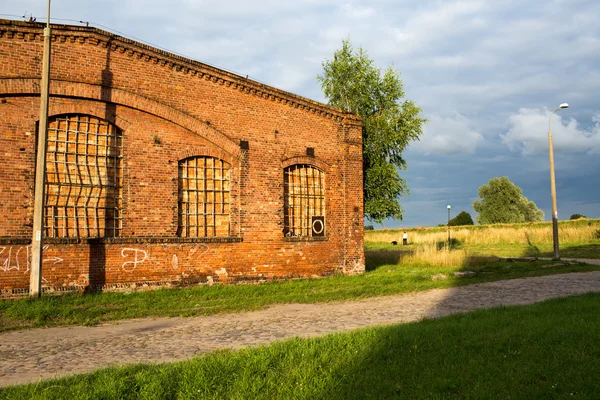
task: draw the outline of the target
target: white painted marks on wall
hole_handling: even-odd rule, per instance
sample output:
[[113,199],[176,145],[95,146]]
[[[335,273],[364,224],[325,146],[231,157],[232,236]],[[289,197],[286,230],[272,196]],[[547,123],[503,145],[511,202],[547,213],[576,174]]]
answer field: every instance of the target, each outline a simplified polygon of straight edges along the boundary
[[[29,272],[31,260],[31,245],[25,246],[0,246],[0,272],[8,273],[17,271],[24,274]],[[165,261],[169,262],[174,269],[182,269],[190,268],[195,269],[202,261],[203,256],[210,250],[209,246],[205,244],[199,244],[188,250],[187,255],[184,253],[170,254]],[[147,262],[151,262],[150,249],[130,248],[121,248],[121,256],[123,260],[121,267],[124,271],[130,273],[134,272],[141,263]],[[56,265],[63,262],[63,258],[53,255],[44,254],[45,258],[43,260],[44,265]],[[51,245],[45,245],[43,248],[44,252],[49,249]],[[160,264],[157,259],[153,262]]]
[[121,267],[124,271],[129,272],[133,272],[139,264],[144,262],[148,257],[148,253],[146,250],[131,248],[124,248],[121,252],[122,258],[129,258],[129,259],[133,258],[133,260],[123,262],[122,267]]
[[[120,267],[126,272],[131,273],[135,271],[139,264],[146,262],[150,262],[159,265],[162,263],[158,260],[151,261],[151,256],[149,250],[145,250],[137,248],[123,248],[121,251],[121,255],[125,260]],[[181,255],[173,254],[170,257],[170,264],[175,269],[180,269],[185,268],[184,266],[189,264],[193,265],[209,250],[209,246],[205,244],[199,244],[190,249],[186,263],[186,257],[184,256],[180,259]]]
[[[25,246],[0,246],[0,271],[6,272],[15,271],[26,273],[30,270],[31,249],[31,245]],[[44,258],[42,262],[45,263],[56,264],[61,263],[63,259],[53,255],[52,257]],[[44,251],[49,249],[51,245],[46,245],[42,247]]]
[[195,256],[199,258],[205,253],[209,251],[209,246],[205,244],[199,244],[190,249],[189,254],[190,259]]

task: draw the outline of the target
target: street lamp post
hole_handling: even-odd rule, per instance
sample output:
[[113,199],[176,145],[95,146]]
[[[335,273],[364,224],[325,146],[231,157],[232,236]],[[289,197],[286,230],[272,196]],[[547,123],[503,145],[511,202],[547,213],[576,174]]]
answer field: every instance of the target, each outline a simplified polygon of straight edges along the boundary
[[553,260],[560,260],[559,250],[558,227],[558,218],[556,194],[555,172],[554,165],[554,157],[551,126],[551,118],[554,113],[562,109],[566,109],[570,106],[566,103],[562,103],[556,110],[552,111],[549,117],[549,128],[548,135],[549,149],[550,171],[551,190],[552,206],[552,215],[553,237],[553,247],[554,249]]
[[450,239],[451,241],[450,232],[450,224],[449,226],[450,219],[450,215],[451,205],[447,205],[448,215],[448,226],[447,224],[448,230],[448,246],[450,246]]

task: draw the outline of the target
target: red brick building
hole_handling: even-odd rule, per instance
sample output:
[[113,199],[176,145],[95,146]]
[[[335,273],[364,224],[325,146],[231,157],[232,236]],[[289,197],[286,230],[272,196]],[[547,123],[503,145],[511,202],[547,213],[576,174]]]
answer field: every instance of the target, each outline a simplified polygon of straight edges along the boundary
[[[102,289],[296,277],[322,276],[334,273],[357,273],[364,272],[361,121],[357,116],[204,64],[90,27],[54,25],[52,33],[51,79],[46,184],[43,284],[45,290]],[[34,173],[43,45],[43,25],[0,19],[0,289],[5,296],[26,293],[29,284],[30,246],[32,230]]]

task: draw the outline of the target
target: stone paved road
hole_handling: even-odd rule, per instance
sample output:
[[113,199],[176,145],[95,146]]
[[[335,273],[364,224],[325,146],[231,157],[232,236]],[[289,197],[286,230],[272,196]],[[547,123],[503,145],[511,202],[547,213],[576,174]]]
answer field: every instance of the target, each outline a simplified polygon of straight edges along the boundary
[[310,337],[369,326],[408,322],[482,308],[504,305],[528,304],[556,297],[600,291],[600,271],[585,273],[574,273],[485,283],[449,289],[438,289],[410,294],[323,304],[297,304],[281,305],[260,311],[235,314],[224,314],[207,317],[129,320],[97,327],[63,327],[14,331],[0,334],[0,386],[31,382],[70,374],[87,372],[111,365],[138,362],[165,362],[181,360],[222,348],[237,348],[259,345],[290,337]]

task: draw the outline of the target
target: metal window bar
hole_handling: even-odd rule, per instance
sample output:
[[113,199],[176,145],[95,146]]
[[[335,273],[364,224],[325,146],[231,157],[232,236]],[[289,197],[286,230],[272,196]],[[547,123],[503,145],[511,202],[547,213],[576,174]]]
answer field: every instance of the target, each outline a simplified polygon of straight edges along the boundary
[[46,189],[46,211],[45,226],[46,234],[51,237],[111,237],[120,236],[123,224],[122,209],[122,135],[118,128],[107,122],[91,116],[73,114],[54,118],[49,122],[47,160]]
[[230,183],[230,165],[226,162],[217,158],[200,156],[186,159],[179,162],[179,177],[178,234],[185,237],[225,237],[230,235],[230,207],[229,203]]
[[324,175],[323,171],[310,165],[300,164],[293,165],[284,169],[284,234],[294,236],[312,236],[312,227],[311,222],[312,216],[324,216],[325,208],[325,198]]

